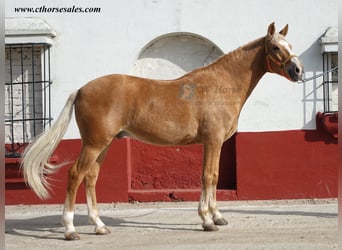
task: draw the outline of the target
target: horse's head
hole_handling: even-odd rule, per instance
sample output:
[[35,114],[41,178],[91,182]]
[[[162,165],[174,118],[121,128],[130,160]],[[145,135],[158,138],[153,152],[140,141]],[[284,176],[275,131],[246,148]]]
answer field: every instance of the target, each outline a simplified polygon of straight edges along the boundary
[[274,22],[269,25],[266,37],[265,38],[265,60],[266,68],[268,72],[277,73],[281,75],[294,82],[301,80],[303,75],[303,66],[296,55],[292,51],[292,46],[286,41],[285,37],[288,31],[288,25],[285,26],[279,33],[275,32],[275,27]]

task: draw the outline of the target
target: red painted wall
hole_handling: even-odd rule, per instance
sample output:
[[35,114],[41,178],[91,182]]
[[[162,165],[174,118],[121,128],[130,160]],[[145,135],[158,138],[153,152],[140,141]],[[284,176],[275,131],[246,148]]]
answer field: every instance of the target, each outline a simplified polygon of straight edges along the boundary
[[161,147],[142,143],[135,140],[131,140],[131,161],[132,167],[131,188],[135,190],[166,189],[195,189],[200,188],[201,182],[201,171],[202,153],[203,149],[202,145],[184,146],[175,146]]
[[[203,145],[179,146],[173,146],[163,147],[145,144],[135,140],[131,140],[131,188],[129,192],[129,200],[148,201],[171,201],[194,200],[199,200],[200,194],[202,165],[203,149]],[[217,195],[220,200],[236,199],[236,175],[235,152],[235,135],[230,140],[226,142],[222,149],[220,164],[220,176],[218,186],[219,191]]]
[[[220,173],[217,198],[221,200],[236,199],[281,199],[304,198],[322,198],[337,197],[337,141],[321,130],[309,131],[295,131],[243,133],[238,133],[224,145],[221,156]],[[200,184],[202,153],[203,149],[201,145],[165,147],[152,146],[130,139],[122,139],[114,141],[108,152],[98,180],[97,191],[99,202],[127,202],[131,200],[146,201],[163,201],[198,200],[200,195]],[[18,163],[6,164],[6,204],[64,203],[68,165],[53,176],[51,198],[45,201],[40,201],[31,190],[27,189],[17,171]],[[80,150],[81,140],[63,140],[53,156],[57,163],[74,160]],[[82,185],[78,194],[78,202],[85,202],[84,188]]]
[[[128,179],[128,173],[127,158],[129,151],[127,140],[122,139],[120,140],[115,140],[108,152],[99,176],[99,180],[97,185],[98,201],[101,202],[128,202],[128,190],[129,186]],[[51,178],[52,189],[50,193],[51,194],[51,198],[44,201],[39,200],[33,192],[27,188],[22,178],[11,178],[15,175],[9,175],[9,172],[18,171],[18,164],[6,164],[6,169],[11,169],[11,171],[6,170],[5,190],[6,200],[6,204],[59,204],[64,203],[65,195],[67,184],[67,174],[70,164],[66,165],[55,174]],[[59,145],[54,155],[57,164],[64,162],[72,162],[77,156],[80,150],[81,144],[81,140],[63,140]],[[81,184],[77,198],[77,202],[84,203],[85,201],[85,193],[84,186]]]
[[337,197],[337,171],[338,151],[337,142],[328,135],[318,131],[285,131],[277,133],[272,132],[256,133],[239,133],[237,137],[237,194],[240,199],[283,199],[306,198],[320,198]]

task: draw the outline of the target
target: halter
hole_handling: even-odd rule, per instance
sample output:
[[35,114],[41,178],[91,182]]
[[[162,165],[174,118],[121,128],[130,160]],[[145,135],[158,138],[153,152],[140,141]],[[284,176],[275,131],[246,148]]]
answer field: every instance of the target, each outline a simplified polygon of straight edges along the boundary
[[274,69],[273,71],[270,63],[270,59],[271,60],[277,65],[281,68],[281,75],[285,77],[290,80],[291,80],[290,76],[286,73],[285,68],[285,66],[289,60],[290,61],[293,58],[297,56],[295,55],[289,55],[284,61],[280,61],[276,59],[270,54],[269,54],[267,46],[267,38],[265,38],[265,45],[266,63],[266,68],[269,72],[274,73],[275,73]]

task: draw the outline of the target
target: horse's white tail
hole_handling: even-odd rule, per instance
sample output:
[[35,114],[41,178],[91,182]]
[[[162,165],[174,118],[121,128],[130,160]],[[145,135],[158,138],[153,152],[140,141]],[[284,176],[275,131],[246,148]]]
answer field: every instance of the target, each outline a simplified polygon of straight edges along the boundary
[[70,95],[62,111],[57,119],[50,129],[47,130],[35,139],[36,140],[26,148],[24,153],[21,165],[23,169],[23,172],[26,183],[32,188],[39,198],[44,199],[48,198],[49,194],[47,188],[49,188],[49,184],[46,178],[46,174],[52,174],[65,164],[55,165],[48,163],[49,159],[66,132],[71,119],[74,107],[74,103],[78,91],[76,91]]

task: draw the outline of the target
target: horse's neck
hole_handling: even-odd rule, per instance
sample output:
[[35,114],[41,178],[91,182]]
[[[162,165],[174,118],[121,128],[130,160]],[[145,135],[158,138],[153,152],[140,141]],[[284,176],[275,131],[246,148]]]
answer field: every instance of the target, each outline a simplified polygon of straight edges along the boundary
[[259,81],[266,72],[264,64],[264,38],[260,38],[237,49],[227,54],[222,58],[225,71],[228,71],[233,82],[226,83],[228,84],[238,86],[241,91],[241,96],[244,100],[242,101],[245,102]]

